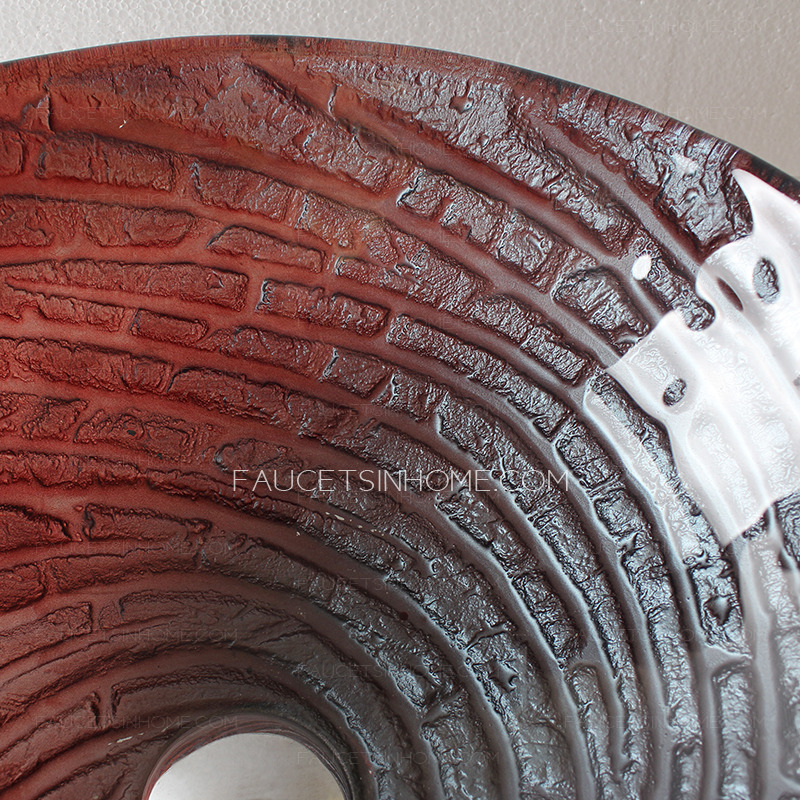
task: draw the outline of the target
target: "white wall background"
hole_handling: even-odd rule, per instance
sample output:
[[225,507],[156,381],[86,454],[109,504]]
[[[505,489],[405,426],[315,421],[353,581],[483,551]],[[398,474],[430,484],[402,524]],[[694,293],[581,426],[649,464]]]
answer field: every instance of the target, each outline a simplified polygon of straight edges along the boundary
[[793,0],[640,0],[364,0],[121,0],[0,0],[0,61],[111,42],[184,35],[252,33],[307,35],[374,40],[434,47],[512,63],[615,94],[669,114],[741,146],[795,176],[800,176],[800,96],[800,45],[800,2]]

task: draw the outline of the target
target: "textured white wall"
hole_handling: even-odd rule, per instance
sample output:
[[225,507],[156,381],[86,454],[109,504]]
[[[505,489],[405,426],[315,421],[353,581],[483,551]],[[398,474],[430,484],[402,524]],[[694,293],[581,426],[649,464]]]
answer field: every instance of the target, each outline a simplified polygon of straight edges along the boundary
[[185,35],[244,33],[308,35],[385,41],[433,47],[504,61],[597,88],[662,111],[741,146],[795,176],[800,176],[798,73],[800,66],[800,1],[781,0],[633,0],[391,0],[126,0],[0,0],[0,60],[119,41]]

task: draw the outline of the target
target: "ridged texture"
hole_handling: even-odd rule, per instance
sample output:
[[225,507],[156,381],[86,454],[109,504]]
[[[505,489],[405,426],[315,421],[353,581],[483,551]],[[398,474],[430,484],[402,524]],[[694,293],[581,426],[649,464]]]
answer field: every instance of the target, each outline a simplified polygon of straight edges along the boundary
[[[795,195],[796,185],[724,143],[623,101],[516,69],[441,53],[322,41],[214,39],[115,47],[5,65],[0,110],[0,436],[0,787],[4,800],[138,800],[155,762],[177,735],[223,715],[256,711],[290,720],[339,755],[339,773],[353,799],[786,798],[800,794],[800,613],[797,602],[800,500],[781,501],[764,523],[724,550],[688,496],[684,508],[694,539],[682,553],[661,527],[653,507],[582,412],[581,398],[589,380],[678,484],[665,434],[602,372],[673,308],[693,327],[706,326],[714,313],[693,292],[693,272],[708,252],[748,231],[749,212],[730,171],[745,168]],[[341,469],[495,471],[488,490],[347,491]],[[286,475],[302,469],[336,469],[331,492],[282,492],[251,484],[259,468]],[[519,477],[537,469],[569,480],[533,488]],[[633,281],[630,266],[642,254],[653,260],[646,280]],[[250,482],[232,487],[235,469],[250,469]]]

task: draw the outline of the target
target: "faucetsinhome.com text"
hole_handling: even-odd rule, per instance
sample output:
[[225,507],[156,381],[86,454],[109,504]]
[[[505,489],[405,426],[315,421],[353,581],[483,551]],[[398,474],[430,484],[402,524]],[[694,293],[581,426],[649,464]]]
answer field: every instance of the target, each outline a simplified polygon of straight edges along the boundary
[[317,494],[337,490],[371,492],[403,491],[424,492],[456,491],[464,488],[475,491],[491,491],[499,489],[500,485],[535,491],[558,486],[567,491],[569,478],[567,472],[557,475],[548,470],[522,470],[482,469],[461,471],[451,470],[412,471],[367,468],[363,469],[232,469],[232,485],[235,492],[279,492]]

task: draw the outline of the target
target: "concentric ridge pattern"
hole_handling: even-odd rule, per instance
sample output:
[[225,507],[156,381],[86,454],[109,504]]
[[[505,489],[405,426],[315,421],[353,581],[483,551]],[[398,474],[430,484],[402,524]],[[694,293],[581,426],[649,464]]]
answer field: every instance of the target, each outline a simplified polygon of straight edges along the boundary
[[[252,711],[287,720],[325,745],[352,800],[567,798],[795,798],[800,796],[800,500],[782,499],[757,527],[724,548],[681,485],[663,432],[604,371],[674,309],[695,329],[709,324],[714,312],[694,292],[694,272],[710,252],[748,232],[751,216],[731,171],[744,168],[794,196],[798,185],[723,142],[627,102],[513,68],[451,55],[385,46],[322,41],[211,39],[120,46],[4,65],[0,109],[0,789],[4,800],[139,800],[155,762],[176,737],[202,723]],[[585,413],[581,401],[590,382],[660,464],[681,496],[691,543],[670,541],[656,507]],[[482,485],[354,490],[344,469],[482,474]],[[302,470],[332,470],[327,488],[288,492],[253,480],[260,469],[281,479]],[[643,255],[651,260],[644,279],[632,278],[631,265]],[[523,476],[550,473],[560,480],[533,485]]]

